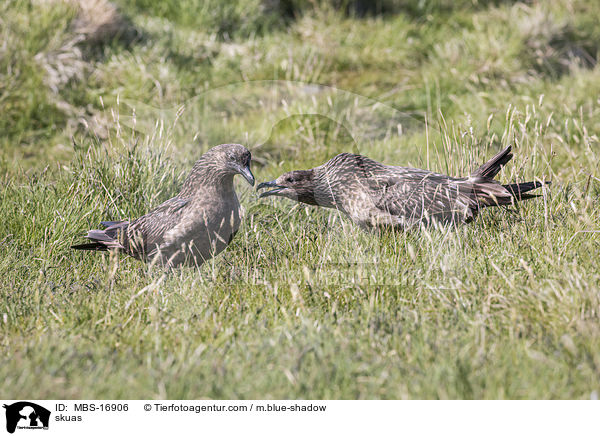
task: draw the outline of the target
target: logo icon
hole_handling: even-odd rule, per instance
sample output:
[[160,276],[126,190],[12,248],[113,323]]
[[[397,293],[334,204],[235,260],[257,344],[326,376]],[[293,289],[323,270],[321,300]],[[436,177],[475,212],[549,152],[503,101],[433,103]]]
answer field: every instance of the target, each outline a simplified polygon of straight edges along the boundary
[[43,407],[31,402],[22,401],[7,405],[2,405],[6,410],[6,426],[8,433],[14,433],[17,428],[22,429],[48,429],[50,416],[50,411]]

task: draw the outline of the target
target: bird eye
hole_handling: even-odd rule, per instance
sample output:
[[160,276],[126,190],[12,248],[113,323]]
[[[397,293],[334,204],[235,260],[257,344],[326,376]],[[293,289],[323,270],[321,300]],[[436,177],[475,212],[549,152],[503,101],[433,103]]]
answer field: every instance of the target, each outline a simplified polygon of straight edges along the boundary
[[294,181],[293,177],[290,176],[286,178],[286,182],[291,183],[295,182]]
[[227,158],[230,160],[235,160],[235,157],[233,153],[232,152],[228,152],[227,154]]

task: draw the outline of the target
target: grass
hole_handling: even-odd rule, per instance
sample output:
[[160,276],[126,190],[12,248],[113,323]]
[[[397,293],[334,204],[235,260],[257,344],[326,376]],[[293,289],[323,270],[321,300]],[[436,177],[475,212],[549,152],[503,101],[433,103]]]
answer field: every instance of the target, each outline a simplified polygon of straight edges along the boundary
[[[122,15],[103,14],[113,30],[85,21],[77,3],[11,0],[0,7],[0,112],[0,218],[0,329],[2,396],[36,398],[591,398],[600,392],[600,207],[600,127],[597,8],[590,2],[378,2],[377,10],[361,11],[359,1],[329,6],[319,2],[279,2],[287,8],[268,14],[259,13],[266,1],[224,2],[209,10],[190,0],[187,14],[170,2],[120,2]],[[456,228],[378,234],[362,232],[333,211],[304,207],[282,199],[260,200],[242,181],[236,186],[247,215],[230,248],[200,269],[181,269],[168,274],[122,256],[72,252],[68,247],[102,220],[135,217],[174,194],[194,161],[212,144],[239,141],[252,149],[257,180],[268,180],[291,168],[312,168],[340,151],[355,150],[385,162],[425,167],[453,174],[465,174],[504,145],[514,144],[515,159],[498,175],[502,181],[544,179],[553,181],[542,197],[510,210],[487,210],[472,224]]]

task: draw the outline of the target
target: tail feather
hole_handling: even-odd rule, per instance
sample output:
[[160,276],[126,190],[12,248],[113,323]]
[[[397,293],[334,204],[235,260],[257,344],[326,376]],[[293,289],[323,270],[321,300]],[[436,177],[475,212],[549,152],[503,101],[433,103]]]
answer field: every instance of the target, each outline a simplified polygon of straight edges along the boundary
[[106,228],[119,225],[128,222],[125,220],[121,220],[117,221],[102,221],[101,224],[103,226]]
[[99,242],[93,242],[91,243],[87,243],[83,244],[73,245],[69,248],[77,250],[100,251],[107,251],[108,247],[105,245]]
[[493,179],[498,173],[502,167],[504,165],[512,159],[513,155],[511,152],[511,146],[509,146],[500,152],[487,162],[479,167],[472,173],[471,177],[477,177]]
[[85,237],[92,241],[88,243],[75,245],[71,246],[72,249],[80,250],[103,251],[111,249],[122,249],[123,247],[120,241],[120,236],[127,228],[130,222],[126,221],[109,221],[100,223],[107,229],[103,230],[89,230]]
[[544,183],[535,181],[530,182],[516,183],[504,185],[502,187],[506,188],[516,201],[539,197],[539,194],[527,194],[527,192],[537,189],[541,187],[545,184],[547,185],[551,184],[550,180]]
[[114,237],[113,236],[108,234],[105,230],[90,230],[86,236],[86,238],[96,241],[100,241],[109,242],[114,241]]

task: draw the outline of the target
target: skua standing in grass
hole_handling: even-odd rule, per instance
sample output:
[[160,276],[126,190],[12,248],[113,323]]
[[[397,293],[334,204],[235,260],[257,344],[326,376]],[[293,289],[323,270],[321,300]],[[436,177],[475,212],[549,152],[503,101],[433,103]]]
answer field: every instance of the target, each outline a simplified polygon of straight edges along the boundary
[[156,261],[165,266],[197,266],[221,252],[232,240],[239,227],[241,210],[233,185],[233,179],[236,174],[241,174],[253,187],[255,180],[250,168],[251,154],[244,146],[237,144],[222,144],[209,150],[196,162],[178,194],[160,205],[145,215],[133,221],[110,221],[101,223],[107,228],[103,230],[90,230],[86,236],[92,242],[71,247],[80,250],[106,250],[115,249],[145,261]]

